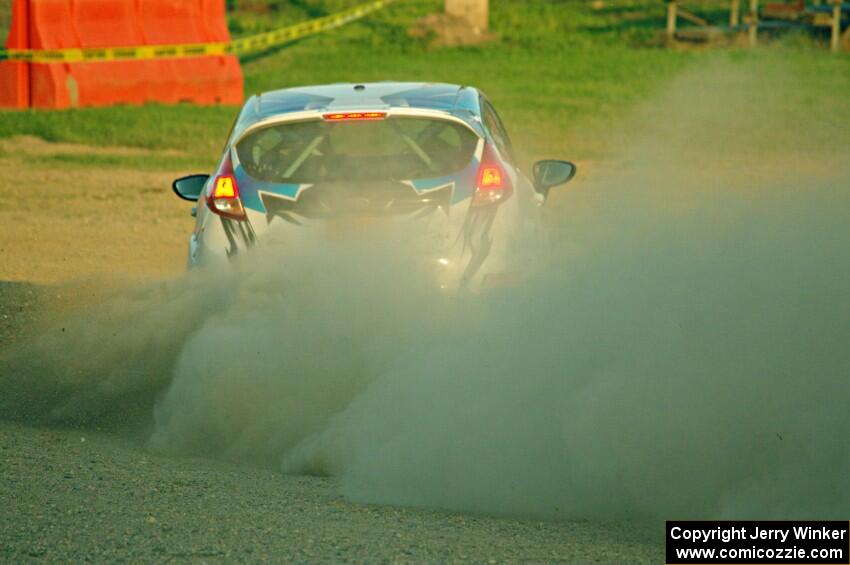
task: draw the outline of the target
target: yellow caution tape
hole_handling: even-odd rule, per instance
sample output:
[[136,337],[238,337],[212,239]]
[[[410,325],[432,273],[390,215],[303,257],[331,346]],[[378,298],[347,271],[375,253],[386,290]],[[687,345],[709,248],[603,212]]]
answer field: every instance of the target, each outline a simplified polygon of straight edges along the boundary
[[19,61],[36,63],[89,62],[142,60],[202,56],[217,56],[230,54],[243,55],[265,50],[298,39],[342,26],[383,8],[395,0],[376,0],[340,12],[268,32],[237,39],[230,42],[168,45],[156,45],[132,47],[88,48],[78,48],[43,50],[0,49],[0,60]]
[[0,59],[38,63],[79,62],[92,62],[136,60],[214,55],[222,55],[230,52],[230,44],[226,43],[163,45],[134,47],[92,48],[79,48],[48,50],[6,50],[6,58],[0,51]]

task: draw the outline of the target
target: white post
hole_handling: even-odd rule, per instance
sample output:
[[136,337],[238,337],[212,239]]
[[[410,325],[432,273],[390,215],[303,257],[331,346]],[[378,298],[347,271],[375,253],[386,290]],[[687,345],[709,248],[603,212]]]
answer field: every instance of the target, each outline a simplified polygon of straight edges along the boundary
[[486,31],[489,26],[489,0],[445,0],[445,10],[447,14],[467,20],[472,27],[476,28],[481,32]]

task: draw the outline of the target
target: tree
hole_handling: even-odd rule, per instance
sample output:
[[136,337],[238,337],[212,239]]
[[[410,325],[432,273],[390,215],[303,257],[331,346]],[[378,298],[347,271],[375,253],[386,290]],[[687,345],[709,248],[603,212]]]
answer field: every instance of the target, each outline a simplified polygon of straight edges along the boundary
[[466,19],[472,27],[476,28],[481,31],[488,30],[489,12],[489,0],[445,0],[445,10],[447,14]]

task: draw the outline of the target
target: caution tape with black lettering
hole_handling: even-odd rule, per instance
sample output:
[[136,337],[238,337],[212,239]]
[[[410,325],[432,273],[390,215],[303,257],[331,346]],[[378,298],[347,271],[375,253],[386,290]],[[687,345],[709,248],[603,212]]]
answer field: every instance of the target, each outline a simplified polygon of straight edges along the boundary
[[268,49],[298,39],[336,28],[359,19],[388,5],[395,0],[376,0],[326,16],[263,33],[236,39],[230,42],[99,48],[75,48],[44,50],[0,49],[0,61],[4,60],[37,63],[122,61],[203,56],[217,56],[229,54],[244,55]]

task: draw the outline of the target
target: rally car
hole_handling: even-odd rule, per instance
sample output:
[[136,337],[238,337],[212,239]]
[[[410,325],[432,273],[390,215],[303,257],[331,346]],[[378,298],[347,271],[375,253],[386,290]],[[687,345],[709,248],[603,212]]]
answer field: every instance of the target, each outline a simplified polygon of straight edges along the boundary
[[422,235],[421,259],[433,265],[434,283],[443,288],[479,288],[511,284],[521,279],[537,259],[540,242],[539,211],[551,188],[571,180],[576,167],[568,161],[546,160],[534,163],[531,180],[519,170],[509,136],[491,103],[476,88],[446,84],[384,82],[360,84],[338,84],[284,89],[253,96],[244,105],[230,133],[215,174],[192,175],[175,180],[172,187],[179,197],[199,203],[193,211],[197,219],[189,244],[189,267],[227,260],[269,240],[284,240],[296,230],[316,229],[337,222],[356,230],[352,217],[403,223],[409,232]]

